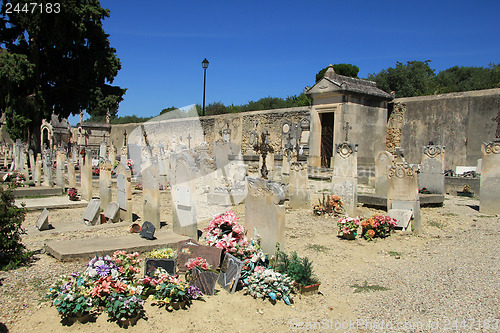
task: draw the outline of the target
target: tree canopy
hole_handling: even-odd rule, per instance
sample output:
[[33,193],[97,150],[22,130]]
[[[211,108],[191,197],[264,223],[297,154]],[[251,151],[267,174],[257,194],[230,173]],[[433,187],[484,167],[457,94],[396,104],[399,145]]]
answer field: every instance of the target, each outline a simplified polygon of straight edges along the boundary
[[[356,65],[342,63],[341,64],[337,64],[333,65],[332,66],[336,74],[352,77],[357,78],[357,76],[359,72],[359,67],[355,66]],[[328,66],[320,70],[316,75],[316,82],[317,82],[323,77],[327,70],[329,66]]]
[[0,16],[0,113],[5,115],[5,119],[9,133],[13,139],[19,138],[28,139],[29,135],[39,130],[42,119],[50,119],[52,111],[62,119],[85,110],[92,116],[104,115],[108,111],[114,116],[125,92],[121,87],[110,85],[121,68],[120,61],[116,55],[116,50],[110,46],[108,36],[102,26],[102,21],[111,14],[109,10],[102,8],[98,0],[64,0],[57,8],[45,1],[40,1],[38,7],[33,8],[33,3],[27,0],[20,0],[15,2],[5,1],[2,6]]

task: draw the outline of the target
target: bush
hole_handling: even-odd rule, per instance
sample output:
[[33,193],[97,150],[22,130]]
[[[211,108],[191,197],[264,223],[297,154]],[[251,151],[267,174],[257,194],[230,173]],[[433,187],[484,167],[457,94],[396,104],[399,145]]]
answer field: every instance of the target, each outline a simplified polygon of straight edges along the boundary
[[26,212],[27,210],[23,207],[18,207],[14,205],[14,197],[11,191],[0,188],[0,270],[7,270],[15,268],[24,263],[31,256],[31,252],[26,250],[25,246],[21,242],[21,235],[25,233],[21,226],[25,219]]

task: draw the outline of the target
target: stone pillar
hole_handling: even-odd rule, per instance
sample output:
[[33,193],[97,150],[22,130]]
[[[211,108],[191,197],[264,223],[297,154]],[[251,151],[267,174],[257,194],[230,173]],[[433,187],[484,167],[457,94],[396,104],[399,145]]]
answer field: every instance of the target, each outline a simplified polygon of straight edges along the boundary
[[35,166],[35,180],[36,186],[40,186],[41,184],[41,170],[42,160],[40,152],[39,154],[38,152]]
[[111,192],[111,163],[108,159],[100,162],[99,184],[99,188],[101,203],[101,210],[105,211],[112,198],[111,197],[112,193]]
[[68,184],[69,188],[76,188],[76,180],[75,165],[73,161],[74,160],[69,160],[68,163],[68,173],[67,171],[68,177]]
[[387,197],[387,178],[389,170],[394,161],[394,157],[391,153],[387,151],[383,151],[378,153],[375,160],[375,193],[380,196]]
[[53,186],[53,177],[52,173],[53,171],[53,163],[50,149],[45,149],[47,150],[44,150],[43,162],[44,182],[44,186]]
[[344,205],[345,212],[351,216],[356,216],[357,200],[357,145],[346,142],[337,145],[332,158],[334,165],[332,181],[332,189],[331,194],[340,196]]
[[109,148],[109,154],[108,152],[109,159],[111,163],[112,167],[114,165],[116,158],[116,150],[113,144],[111,144]]
[[[310,198],[308,188],[308,176],[307,163],[303,162],[291,162],[289,170],[289,207],[292,209],[309,209],[310,203]],[[283,162],[286,158],[284,155]]]
[[65,185],[64,176],[64,162],[65,156],[63,152],[57,150],[56,155],[56,185],[64,189]]
[[160,202],[159,198],[160,194],[159,189],[159,176],[158,163],[157,159],[152,159],[152,160],[149,166],[143,170],[142,176],[143,182],[143,198],[144,202],[143,209],[143,220],[151,222],[155,226],[156,230],[160,230]]
[[99,161],[102,161],[107,159],[107,145],[105,141],[101,141],[100,145],[99,154]]
[[278,242],[281,250],[285,250],[285,205],[284,207],[285,195],[284,190],[282,186],[276,183],[258,178],[247,177],[248,185],[248,194],[245,200],[245,225],[248,232],[248,238],[253,237],[255,231],[261,238],[261,246],[263,251],[272,255],[276,253],[276,246]]
[[422,156],[420,172],[418,176],[418,185],[419,189],[425,188],[431,192],[429,193],[445,195],[445,189],[444,163],[445,153],[445,147],[438,145],[428,145],[422,147]]
[[29,155],[29,162],[30,166],[31,180],[34,181],[35,181],[35,162],[33,150],[30,149],[28,153]]
[[482,159],[480,185],[480,212],[486,214],[493,214],[497,215],[500,214],[500,138],[496,138],[491,142],[486,142],[482,144]]
[[120,163],[115,170],[117,177],[117,201],[119,205],[120,209],[120,219],[128,222],[132,222],[132,193],[131,176],[131,172],[126,163]]
[[85,148],[85,155],[83,165],[81,168],[81,195],[84,200],[90,201],[92,198],[92,153],[89,148]]

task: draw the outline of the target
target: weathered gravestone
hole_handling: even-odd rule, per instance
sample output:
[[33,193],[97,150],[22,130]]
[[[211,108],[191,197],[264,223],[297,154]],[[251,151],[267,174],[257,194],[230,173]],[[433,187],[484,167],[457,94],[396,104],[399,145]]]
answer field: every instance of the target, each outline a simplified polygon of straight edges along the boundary
[[396,150],[397,156],[393,164],[389,170],[388,176],[387,195],[387,205],[388,213],[393,214],[389,211],[393,209],[401,209],[413,212],[412,213],[413,219],[411,225],[407,227],[417,233],[422,233],[422,226],[420,216],[420,207],[418,183],[418,175],[415,168],[406,163],[403,156],[403,152],[400,148]]
[[119,205],[117,202],[113,201],[114,202],[110,202],[107,207],[104,214],[107,221],[109,221],[113,223],[115,223],[119,221]]
[[49,218],[48,220],[49,215],[49,211],[45,208],[44,209],[38,218],[35,225],[39,231],[48,230],[49,228]]
[[100,208],[100,199],[91,199],[83,215],[83,219],[82,220],[85,224],[90,225],[94,225],[98,224]]
[[309,204],[310,198],[308,188],[308,176],[307,163],[301,162],[291,162],[289,170],[289,207],[293,209],[309,209]]
[[199,244],[192,238],[187,240],[178,242],[178,258],[177,256],[178,270],[181,272],[186,272],[187,270],[186,264],[190,259],[200,257],[204,258],[211,267],[214,270],[218,268],[221,260],[222,250],[217,248],[213,246],[207,246]]
[[[255,232],[261,236],[261,246],[263,251],[272,255],[276,252],[276,244],[279,243],[281,249],[285,249],[285,208],[284,204],[285,198],[285,193],[283,187],[276,183],[258,178],[248,177],[248,194],[245,200],[245,223],[246,229],[253,233]],[[250,234],[249,238],[254,235]]]
[[115,168],[115,172],[117,175],[117,201],[119,205],[120,209],[120,219],[128,222],[132,222],[132,193],[131,176],[131,172],[126,163],[121,163]]
[[158,164],[157,159],[153,159],[148,167],[144,169],[142,174],[143,184],[143,197],[144,201],[143,206],[143,211],[144,219],[151,222],[155,227],[156,229],[160,229],[160,204],[159,179]]
[[223,263],[221,265],[220,273],[218,279],[218,283],[226,290],[231,293],[235,292],[239,278],[240,278],[242,268],[244,263],[232,255],[226,252]]
[[65,156],[63,152],[61,151],[57,151],[56,154],[56,185],[59,187],[63,188],[65,187],[64,174],[64,164]]
[[68,184],[69,188],[76,188],[76,180],[75,165],[73,161],[74,160],[69,160],[67,165],[68,173]]
[[425,187],[430,193],[437,194],[444,194],[445,192],[444,160],[445,154],[445,147],[438,145],[428,145],[422,147],[422,157],[420,171],[418,178],[418,187],[421,189]]
[[332,180],[332,188],[331,193],[340,196],[344,204],[344,208],[347,214],[353,216],[356,214],[357,198],[357,145],[346,142],[336,145],[333,160],[333,167],[334,165]]
[[31,180],[35,181],[35,175],[36,171],[34,155],[33,150],[30,149],[28,153],[29,155],[30,170],[31,174]]
[[132,160],[134,171],[134,177],[136,178],[140,178],[142,174],[142,148],[140,145],[134,144],[129,144],[128,147],[128,158]]
[[481,167],[480,190],[480,212],[487,214],[500,214],[500,138],[496,138],[491,142],[486,142],[482,144],[482,162]]
[[375,160],[375,194],[386,197],[387,195],[387,178],[389,170],[394,161],[394,157],[391,153],[387,151],[383,151],[378,153]]
[[[408,229],[410,226],[411,219],[413,218],[413,212],[412,207],[408,207],[411,209],[390,209],[388,212],[388,216],[397,220],[397,227],[401,228],[403,231]],[[397,202],[396,205],[397,207]]]
[[99,190],[101,202],[101,209],[106,211],[107,206],[111,201],[111,197],[112,193],[111,188],[112,183],[111,182],[111,168],[112,166],[110,160],[101,160],[99,166],[100,170],[99,175]]
[[190,280],[190,285],[198,287],[203,294],[204,295],[214,295],[215,291],[215,285],[218,280],[219,276],[216,272],[208,271],[202,271],[197,268],[191,269]]
[[46,149],[43,153],[43,164],[44,182],[44,186],[51,186],[53,185],[52,180],[52,160],[51,151],[50,149]]
[[149,221],[145,221],[141,227],[140,235],[141,237],[146,239],[151,240],[155,239],[154,234],[156,229],[154,225],[150,222]]
[[39,152],[37,155],[37,159],[35,163],[36,168],[35,169],[35,180],[36,186],[40,186],[41,184],[41,174],[42,176],[41,167],[42,162],[41,159],[41,155]]

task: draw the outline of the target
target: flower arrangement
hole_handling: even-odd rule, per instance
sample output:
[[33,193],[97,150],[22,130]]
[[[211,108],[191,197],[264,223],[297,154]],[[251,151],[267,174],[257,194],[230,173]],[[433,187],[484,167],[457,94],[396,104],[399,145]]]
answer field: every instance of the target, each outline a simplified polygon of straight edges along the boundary
[[188,303],[192,300],[188,295],[189,284],[180,280],[177,276],[170,276],[165,272],[160,275],[158,280],[154,279],[151,280],[155,286],[155,290],[153,294],[149,296],[152,301],[160,305],[165,305],[171,310],[173,303]]
[[82,316],[90,313],[94,306],[94,301],[90,294],[89,281],[77,273],[75,273],[69,276],[63,276],[59,279],[50,287],[46,297],[52,300],[52,305],[56,307],[60,315],[64,318],[75,316]]
[[269,268],[267,269],[262,266],[257,266],[252,274],[244,280],[245,286],[243,289],[245,293],[254,297],[263,299],[268,298],[273,301],[282,299],[287,305],[291,304],[293,297],[291,293],[292,289],[292,279],[285,274],[279,273]]
[[119,266],[119,270],[120,274],[130,280],[132,280],[135,274],[140,274],[140,263],[142,260],[138,258],[139,254],[136,252],[132,253],[128,253],[125,251],[115,251],[112,258],[115,264]]
[[207,271],[210,270],[211,267],[205,259],[201,257],[195,257],[197,258],[192,258],[188,260],[185,265],[189,270],[191,270],[195,268],[197,268],[203,271]]
[[78,201],[78,190],[75,188],[71,188],[67,191],[69,199],[69,200],[74,201]]
[[316,284],[320,281],[316,278],[313,273],[312,262],[306,257],[300,258],[295,251],[288,255],[278,249],[276,253],[276,256],[274,264],[274,269],[278,272],[283,273],[290,277],[295,283],[299,285],[306,286]]
[[170,248],[165,247],[160,249],[154,250],[146,254],[146,257],[150,258],[161,259],[171,259],[176,257],[177,255],[175,251]]
[[323,194],[322,200],[318,198],[319,204],[313,206],[313,211],[315,215],[326,215],[326,214],[330,215],[337,216],[342,213],[344,209],[343,207],[343,203],[341,199],[338,195],[331,195],[331,196]]
[[419,193],[422,194],[430,194],[431,192],[425,187],[421,188],[423,189],[419,189]]
[[222,252],[228,252],[233,254],[242,256],[245,254],[247,246],[249,245],[244,227],[236,222],[238,219],[233,211],[227,211],[223,214],[220,214],[214,217],[210,222],[208,227],[203,230],[207,233],[204,238],[209,246],[214,246],[224,251]]
[[142,183],[138,183],[134,188],[136,190],[143,190],[143,186]]
[[126,162],[132,174],[134,174],[135,170],[133,168],[133,161],[132,159],[128,159]]
[[365,218],[361,220],[362,232],[362,236],[367,240],[371,240],[376,237],[383,238],[388,237],[397,224],[397,222],[395,219],[388,216],[380,215],[374,215],[369,218]]
[[106,310],[110,319],[122,323],[129,319],[140,316],[144,310],[143,311],[144,300],[143,300],[135,295],[125,295],[114,292],[106,299]]
[[341,236],[346,236],[350,234],[353,234],[355,238],[356,237],[358,228],[360,226],[360,222],[359,218],[355,218],[347,216],[340,218],[337,223],[338,229],[338,234]]
[[100,171],[99,167],[93,167],[92,170],[92,175],[94,176],[98,176],[100,175]]
[[467,193],[471,193],[470,186],[471,185],[464,185],[462,191],[462,192]]

